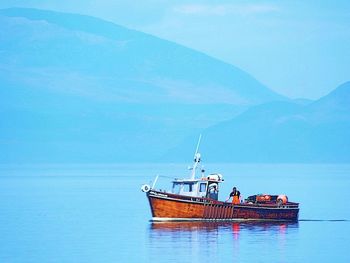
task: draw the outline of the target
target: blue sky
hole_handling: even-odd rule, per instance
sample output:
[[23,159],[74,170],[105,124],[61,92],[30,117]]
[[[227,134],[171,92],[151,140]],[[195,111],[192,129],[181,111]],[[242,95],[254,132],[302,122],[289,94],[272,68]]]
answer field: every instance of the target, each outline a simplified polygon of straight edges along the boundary
[[31,7],[91,15],[109,20],[122,25],[158,36],[204,52],[210,55],[242,68],[273,90],[293,98],[303,97],[315,99],[326,94],[343,82],[350,80],[350,1],[227,1],[223,0],[183,1],[177,0],[173,1],[151,0],[140,1],[86,0],[67,1],[63,0],[48,0],[44,1],[28,0],[1,0],[0,8],[11,7]]

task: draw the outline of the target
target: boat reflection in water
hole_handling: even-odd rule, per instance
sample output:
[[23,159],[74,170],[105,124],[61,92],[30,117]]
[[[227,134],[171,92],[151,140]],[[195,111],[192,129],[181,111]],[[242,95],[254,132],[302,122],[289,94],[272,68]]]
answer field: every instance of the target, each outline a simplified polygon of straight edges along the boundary
[[257,255],[260,258],[269,258],[272,252],[283,262],[286,255],[286,248],[296,241],[298,229],[298,222],[246,222],[154,222],[150,224],[149,233],[149,240],[152,253],[161,250],[165,253],[169,253],[167,260],[176,262],[176,257],[178,254],[192,256],[195,254],[197,258],[193,261],[199,262],[211,260],[214,262],[220,262],[225,259],[251,257],[252,262],[257,259]]
[[170,233],[197,232],[209,233],[222,231],[229,232],[231,231],[234,234],[239,234],[240,231],[266,232],[273,232],[279,234],[285,234],[289,227],[293,229],[298,228],[298,222],[267,222],[263,221],[255,222],[250,221],[238,222],[218,222],[212,221],[214,222],[155,222],[151,223],[150,228],[151,234],[162,235],[166,233]]

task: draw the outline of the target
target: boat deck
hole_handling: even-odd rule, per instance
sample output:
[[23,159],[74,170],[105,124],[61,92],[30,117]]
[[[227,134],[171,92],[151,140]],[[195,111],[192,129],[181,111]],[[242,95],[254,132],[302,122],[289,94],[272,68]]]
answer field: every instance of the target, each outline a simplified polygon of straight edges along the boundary
[[148,193],[148,197],[150,204],[154,221],[160,221],[207,220],[230,220],[234,221],[247,220],[272,221],[295,221],[298,219],[299,205],[298,203],[289,202],[280,206],[276,203],[244,203],[236,204],[214,200],[207,198],[193,197],[152,190]]

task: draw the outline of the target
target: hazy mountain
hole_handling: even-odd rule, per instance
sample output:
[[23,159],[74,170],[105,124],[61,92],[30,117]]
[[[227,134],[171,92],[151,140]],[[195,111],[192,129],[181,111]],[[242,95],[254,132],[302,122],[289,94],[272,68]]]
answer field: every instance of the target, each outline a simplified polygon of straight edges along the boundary
[[[300,162],[350,162],[350,81],[340,86],[331,93],[312,103],[305,105],[289,102],[273,102],[253,107],[236,117],[232,119],[210,127],[203,132],[201,150],[206,160],[212,162]],[[186,156],[190,159],[196,141],[196,137],[190,137],[182,144],[167,155],[165,159],[179,158],[179,156]]]
[[5,162],[85,162],[151,160],[161,155],[169,148],[179,143],[183,138],[215,123],[231,118],[250,106],[277,100],[285,100],[285,98],[271,91],[248,74],[233,66],[186,47],[92,17],[32,9],[13,8],[0,10],[0,89],[1,103],[0,108],[1,126],[0,137],[1,151],[0,161]]
[[311,104],[313,101],[314,100],[302,98],[296,98],[298,99],[294,99],[291,101],[297,104],[304,105],[306,105]]
[[308,117],[315,122],[334,122],[332,123],[341,122],[346,122],[350,121],[350,82],[346,82],[327,95],[318,100],[311,104],[307,108],[309,112]]
[[86,16],[60,13],[30,9],[6,9],[0,11],[1,19],[1,34],[2,66],[12,72],[22,69],[23,73],[16,82],[52,90],[56,92],[106,98],[117,101],[153,103],[164,102],[179,102],[200,104],[209,103],[252,104],[283,98],[271,91],[246,73],[233,66],[177,44],[167,41],[139,32],[127,29],[99,19]]

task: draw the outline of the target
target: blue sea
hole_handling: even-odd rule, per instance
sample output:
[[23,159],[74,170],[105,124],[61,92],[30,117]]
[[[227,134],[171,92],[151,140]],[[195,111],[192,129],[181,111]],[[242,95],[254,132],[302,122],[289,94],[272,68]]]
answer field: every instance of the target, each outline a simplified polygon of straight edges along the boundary
[[350,165],[302,164],[209,164],[204,168],[209,172],[218,172],[223,174],[225,180],[220,189],[220,199],[225,200],[233,186],[237,187],[244,197],[258,193],[287,194],[291,201],[300,202],[300,221],[296,223],[159,223],[150,222],[151,216],[149,206],[144,193],[140,189],[142,184],[151,182],[157,174],[161,176],[157,185],[167,189],[170,178],[175,177],[179,178],[188,176],[187,164],[180,164],[52,165],[0,165],[0,262],[8,263],[45,262],[69,263],[88,262],[202,262],[350,262]]

